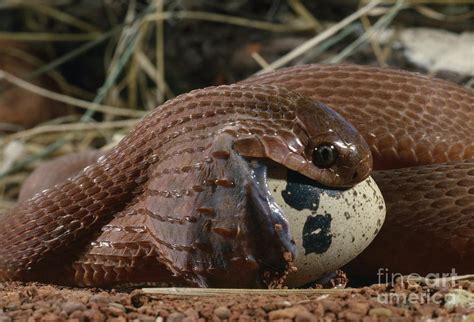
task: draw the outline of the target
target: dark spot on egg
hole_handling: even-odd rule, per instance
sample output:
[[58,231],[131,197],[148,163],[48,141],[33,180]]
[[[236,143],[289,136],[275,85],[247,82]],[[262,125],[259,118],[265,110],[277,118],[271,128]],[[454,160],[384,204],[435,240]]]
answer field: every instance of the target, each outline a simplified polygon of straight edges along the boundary
[[381,227],[383,223],[379,218],[377,221],[377,227]]
[[291,207],[297,210],[301,210],[306,209],[316,211],[319,209],[320,195],[324,193],[335,199],[341,198],[343,189],[329,188],[320,184],[313,180],[294,171],[289,170],[287,174],[287,183],[285,188],[282,192],[282,196],[285,202]]
[[286,188],[282,192],[282,196],[285,202],[291,207],[295,209],[300,211],[306,209],[313,211],[317,211],[319,204],[319,197],[321,192],[321,188],[316,185],[314,181],[293,171],[288,171]]
[[311,253],[320,254],[325,253],[329,248],[332,242],[331,225],[332,217],[329,213],[324,215],[311,216],[307,217],[307,218],[303,228],[303,247],[305,250],[305,256]]

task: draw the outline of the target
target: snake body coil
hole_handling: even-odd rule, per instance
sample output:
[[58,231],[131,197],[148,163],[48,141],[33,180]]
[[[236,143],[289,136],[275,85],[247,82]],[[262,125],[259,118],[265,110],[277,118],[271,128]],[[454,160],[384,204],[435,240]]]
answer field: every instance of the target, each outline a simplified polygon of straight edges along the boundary
[[[290,267],[294,249],[284,221],[271,206],[271,198],[253,169],[251,160],[269,159],[329,186],[351,186],[367,177],[372,166],[371,149],[375,171],[374,177],[387,201],[387,219],[379,236],[351,269],[366,274],[386,266],[399,273],[447,271],[451,266],[459,273],[473,271],[474,262],[474,94],[458,86],[416,74],[354,65],[308,65],[281,70],[248,79],[239,84],[195,91],[172,100],[151,113],[117,147],[73,178],[18,204],[11,212],[0,217],[0,279],[37,280],[80,285],[115,285],[119,283],[168,282],[202,286],[228,286],[251,287],[267,285],[283,276]],[[327,143],[337,147],[337,162],[326,168],[316,166],[311,152]],[[362,136],[334,112],[318,102],[327,104],[351,122]]]

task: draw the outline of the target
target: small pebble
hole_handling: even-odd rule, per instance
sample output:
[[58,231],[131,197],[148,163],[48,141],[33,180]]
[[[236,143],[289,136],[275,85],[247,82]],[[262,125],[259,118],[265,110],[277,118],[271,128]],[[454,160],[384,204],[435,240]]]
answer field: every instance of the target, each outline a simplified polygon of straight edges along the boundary
[[122,305],[118,303],[110,303],[107,308],[107,312],[111,314],[113,316],[120,317],[124,315],[125,315],[126,311],[125,307]]
[[109,322],[127,322],[126,318],[122,316],[119,317],[112,318],[108,318],[107,321]]
[[369,311],[369,315],[382,316],[389,317],[393,314],[392,313],[389,309],[380,307],[378,308],[374,308]]
[[184,320],[185,316],[184,314],[178,312],[174,312],[169,315],[166,321],[169,322],[180,322]]
[[363,315],[366,315],[368,310],[369,310],[369,304],[366,302],[359,302],[349,301],[348,306],[349,310],[355,313]]
[[114,302],[112,303],[111,304],[110,302],[109,307],[112,307],[119,310],[123,312],[127,312],[126,311],[125,307],[122,304]]
[[75,310],[77,311],[73,311],[71,314],[70,313],[68,318],[71,319],[76,319],[81,321],[84,319],[82,318],[84,314],[83,315],[83,311]]
[[63,321],[65,320],[61,318],[55,314],[51,313],[45,314],[47,315],[42,316],[41,321],[44,322],[52,322]]
[[297,322],[311,322],[316,321],[318,320],[316,316],[308,311],[299,311],[301,312],[297,312],[294,321]]
[[267,312],[274,311],[274,310],[286,308],[291,307],[291,302],[287,301],[277,301],[279,302],[274,302],[263,305],[262,308]]
[[[140,322],[163,322],[163,318],[161,317],[156,318],[153,316],[149,316],[140,314],[135,317],[135,321]],[[162,320],[158,320],[158,318],[160,319]]]
[[219,319],[224,320],[229,319],[231,312],[226,306],[218,306],[214,311],[214,315],[218,317]]
[[294,319],[297,315],[301,315],[302,317],[307,313],[311,314],[310,313],[304,306],[300,305],[297,305],[292,307],[284,309],[276,310],[269,313],[268,316],[270,320],[290,319]]
[[106,320],[105,315],[98,310],[96,309],[90,309],[83,312],[83,316],[87,318],[86,319],[92,322],[101,322]]
[[70,301],[66,302],[61,306],[64,311],[68,314],[69,314],[75,311],[82,311],[86,310],[86,306],[83,303],[74,301]]
[[192,317],[186,317],[181,321],[184,322],[197,322],[198,320],[196,318]]
[[196,320],[199,318],[199,314],[198,313],[195,309],[191,308],[187,309],[187,310],[183,312],[185,314],[187,318],[192,318]]
[[90,297],[89,301],[91,302],[102,303],[106,303],[111,302],[111,298],[106,294],[100,293],[101,294],[96,294]]
[[123,315],[124,313],[124,311],[118,308],[111,306],[109,306],[106,310],[107,313],[115,317],[118,317]]
[[341,304],[335,301],[329,300],[321,300],[321,304],[323,305],[325,311],[338,312],[342,310],[342,308]]
[[348,311],[343,311],[338,314],[338,318],[345,321],[361,321],[362,317],[361,315],[354,312]]

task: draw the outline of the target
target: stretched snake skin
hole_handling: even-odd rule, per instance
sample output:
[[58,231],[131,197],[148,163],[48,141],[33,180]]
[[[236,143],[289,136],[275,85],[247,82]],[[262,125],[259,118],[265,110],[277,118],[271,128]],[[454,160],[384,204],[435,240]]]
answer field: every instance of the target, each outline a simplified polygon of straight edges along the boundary
[[[117,146],[73,178],[20,203],[0,220],[0,275],[2,279],[37,280],[64,284],[109,286],[121,283],[169,282],[200,286],[262,287],[270,285],[281,278],[290,269],[295,250],[286,222],[279,210],[271,206],[271,197],[265,183],[258,180],[250,159],[269,159],[324,184],[344,187],[353,185],[367,178],[372,168],[372,159],[368,145],[356,130],[339,115],[323,104],[282,88],[269,85],[232,85],[194,91],[170,101],[151,113]],[[319,168],[313,164],[312,153],[315,148],[329,142],[337,146],[339,158],[331,167]]]
[[[450,83],[416,74],[364,66],[344,65],[306,65],[281,70],[248,79],[235,86],[204,89],[178,98],[160,107],[150,115],[115,149],[73,179],[22,202],[11,212],[0,218],[0,278],[49,281],[62,284],[110,286],[122,283],[165,282],[203,286],[262,286],[284,275],[290,264],[292,251],[290,236],[277,236],[273,226],[285,223],[261,209],[265,193],[252,186],[252,170],[242,158],[268,158],[300,172],[326,185],[350,186],[366,177],[372,163],[365,144],[348,124],[314,101],[325,103],[350,121],[370,146],[375,171],[373,175],[387,202],[387,219],[381,231],[369,248],[346,268],[353,274],[375,277],[381,267],[397,273],[420,273],[447,272],[468,273],[474,270],[474,98],[472,92]],[[345,163],[332,171],[310,171],[301,165],[307,156],[308,138],[322,135],[318,142],[344,142],[357,148],[356,155],[343,159]],[[305,96],[325,112],[317,120],[294,117],[299,105],[312,105]],[[189,121],[184,117],[191,111],[201,116]],[[312,136],[306,132],[315,125],[319,130]],[[232,258],[223,250],[230,247],[236,256]],[[200,180],[205,178],[213,193],[204,193],[209,188]],[[262,219],[253,220],[256,214],[268,214]],[[294,153],[295,149],[301,152],[299,159]]]

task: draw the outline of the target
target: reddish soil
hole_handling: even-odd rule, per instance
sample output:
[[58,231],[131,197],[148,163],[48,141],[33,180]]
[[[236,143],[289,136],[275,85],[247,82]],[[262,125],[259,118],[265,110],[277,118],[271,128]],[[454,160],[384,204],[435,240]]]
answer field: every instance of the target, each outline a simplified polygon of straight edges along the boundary
[[[448,309],[445,297],[454,289],[463,289],[462,293],[473,295],[474,289],[474,282],[465,281],[448,287],[429,287],[416,284],[398,284],[394,286],[378,285],[356,289],[336,291],[328,289],[329,294],[317,294],[310,290],[306,294],[274,295],[252,295],[186,296],[147,294],[142,289],[129,292],[107,291],[95,289],[75,289],[36,284],[0,283],[0,322],[17,320],[22,321],[155,321],[218,321],[222,320],[241,321],[266,320],[295,321],[408,321],[412,320],[423,321],[430,319],[434,321],[474,321],[474,303],[468,301]],[[390,293],[390,303],[381,303],[388,298]],[[401,300],[397,302],[395,295]],[[408,295],[410,300],[404,300]]]

